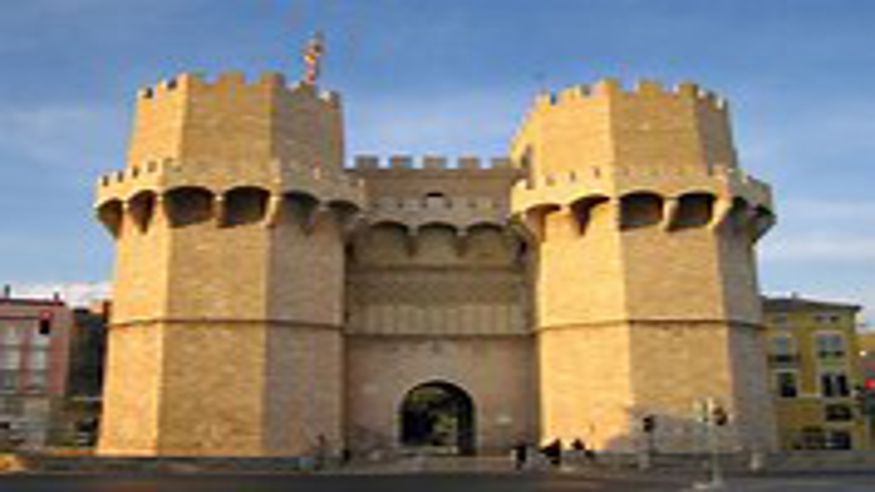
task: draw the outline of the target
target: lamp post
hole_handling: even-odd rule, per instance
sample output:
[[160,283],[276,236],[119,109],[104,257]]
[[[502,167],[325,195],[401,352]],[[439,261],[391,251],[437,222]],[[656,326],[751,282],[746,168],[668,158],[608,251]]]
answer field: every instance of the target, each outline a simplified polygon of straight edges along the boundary
[[707,482],[700,482],[694,483],[693,488],[696,490],[714,490],[723,489],[725,485],[719,459],[719,437],[717,433],[717,427],[721,427],[727,424],[729,420],[729,416],[725,409],[713,398],[706,398],[695,403],[696,415],[697,420],[706,426],[709,452],[710,456],[709,479]]

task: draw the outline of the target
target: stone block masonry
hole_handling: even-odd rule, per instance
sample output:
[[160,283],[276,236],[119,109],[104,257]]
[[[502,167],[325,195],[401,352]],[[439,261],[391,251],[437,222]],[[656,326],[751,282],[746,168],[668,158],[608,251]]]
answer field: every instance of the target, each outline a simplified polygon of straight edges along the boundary
[[455,428],[459,452],[505,452],[514,442],[580,439],[602,451],[632,452],[642,447],[641,417],[655,414],[660,422],[655,444],[664,451],[691,452],[699,446],[692,402],[705,396],[719,399],[734,416],[721,442],[726,450],[771,449],[775,440],[765,382],[754,244],[774,222],[770,187],[745,174],[737,163],[726,102],[690,83],[671,90],[647,80],[631,91],[612,80],[538,97],[503,159],[362,156],[346,168],[341,97],[308,84],[289,85],[275,73],[250,82],[240,73],[227,73],[213,82],[189,73],[140,91],[126,169],[99,179],[96,212],[116,241],[115,295],[99,453],[123,456],[294,456],[323,453],[397,451],[406,445],[407,402],[415,387],[450,388],[464,403]]

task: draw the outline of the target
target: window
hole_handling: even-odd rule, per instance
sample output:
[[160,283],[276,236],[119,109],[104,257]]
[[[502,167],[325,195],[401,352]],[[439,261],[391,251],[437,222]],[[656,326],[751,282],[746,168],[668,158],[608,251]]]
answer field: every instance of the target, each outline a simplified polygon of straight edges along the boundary
[[835,422],[844,422],[853,420],[853,411],[849,405],[841,404],[829,404],[824,407],[826,421]]
[[789,363],[796,362],[798,358],[795,340],[791,336],[785,335],[779,335],[771,338],[770,345],[769,360],[773,363]]
[[443,192],[433,191],[428,193],[424,196],[423,201],[425,207],[430,208],[445,208],[450,206],[450,203],[447,197]]
[[827,437],[823,429],[819,427],[809,426],[801,428],[800,439],[800,445],[801,449],[824,449]]
[[520,161],[520,166],[523,171],[526,178],[530,183],[534,177],[533,158],[533,150],[531,146],[527,146]]
[[20,366],[20,351],[18,347],[12,347],[0,351],[0,369],[11,370],[17,370]]
[[852,449],[852,440],[850,432],[842,430],[829,430],[826,436],[826,448],[836,450],[847,450]]
[[29,368],[35,370],[46,370],[48,367],[48,354],[46,350],[34,350],[29,353],[28,364]]
[[45,371],[34,371],[29,374],[29,379],[27,382],[27,390],[35,392],[41,392],[45,390],[47,386],[47,375]]
[[0,344],[11,346],[19,345],[22,341],[22,333],[21,329],[17,326],[11,325],[0,327]]
[[837,358],[842,358],[845,354],[845,342],[844,337],[841,333],[835,332],[821,332],[816,335],[816,347],[818,358],[822,359]]
[[18,387],[19,373],[18,371],[11,371],[5,370],[0,372],[0,392],[6,393],[13,392],[17,391]]
[[50,334],[44,334],[40,333],[38,327],[34,327],[33,334],[31,340],[31,345],[38,347],[46,347],[50,344],[51,336]]
[[825,372],[820,375],[821,389],[822,396],[828,398],[833,398],[848,397],[850,394],[850,390],[846,373],[841,372]]
[[[22,402],[19,398],[15,397],[2,397],[0,400],[0,414],[11,416],[16,416],[22,414],[23,408]],[[6,422],[8,428],[9,423]],[[0,429],[2,429],[1,425]]]
[[796,371],[780,371],[775,373],[777,395],[781,398],[795,398],[798,394],[798,385]]

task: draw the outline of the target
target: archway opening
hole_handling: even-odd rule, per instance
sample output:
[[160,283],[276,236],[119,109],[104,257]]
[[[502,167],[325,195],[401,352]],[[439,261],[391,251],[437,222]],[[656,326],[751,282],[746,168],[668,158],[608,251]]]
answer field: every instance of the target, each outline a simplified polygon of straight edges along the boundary
[[475,453],[476,446],[475,411],[473,401],[467,392],[455,385],[444,382],[437,381],[419,385],[408,392],[401,406],[401,441],[404,446],[418,448],[436,453],[471,455]]

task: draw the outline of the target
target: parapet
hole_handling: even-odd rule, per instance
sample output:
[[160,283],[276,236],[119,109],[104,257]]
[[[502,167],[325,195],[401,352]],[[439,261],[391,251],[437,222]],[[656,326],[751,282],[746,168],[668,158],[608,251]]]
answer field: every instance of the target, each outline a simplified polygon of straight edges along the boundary
[[[234,188],[247,187],[262,188],[276,194],[294,192],[305,193],[324,201],[345,201],[353,203],[364,203],[364,184],[362,180],[344,172],[304,165],[297,162],[276,160],[268,162],[222,162],[219,167],[198,161],[168,159],[152,160],[101,176],[98,180],[96,207],[112,200],[127,202],[140,192],[147,191],[160,195],[176,188],[189,187],[204,188],[219,196]],[[208,172],[209,169],[220,169],[222,172]]]
[[276,93],[280,91],[293,95],[304,93],[312,93],[326,103],[332,106],[340,106],[340,97],[338,93],[331,91],[318,92],[312,86],[296,83],[289,86],[283,74],[274,72],[266,72],[254,81],[249,81],[243,72],[235,71],[220,73],[214,82],[210,82],[201,73],[183,73],[173,78],[162,80],[156,85],[143,88],[138,91],[138,100],[146,102],[151,101],[158,101],[164,98],[184,94],[188,95],[218,93],[223,91]]
[[579,101],[585,101],[616,97],[643,97],[669,97],[688,100],[706,104],[714,109],[724,111],[727,107],[726,100],[718,96],[713,92],[700,88],[697,84],[690,82],[682,82],[671,88],[665,87],[660,81],[649,79],[641,79],[632,90],[625,88],[619,79],[607,78],[599,81],[592,85],[579,85],[568,88],[556,93],[542,93],[537,96],[535,106],[540,107],[560,106],[566,104],[572,104]]
[[426,224],[446,224],[462,231],[476,225],[489,224],[503,228],[508,218],[508,201],[485,196],[453,197],[449,196],[434,200],[405,197],[382,196],[370,203],[367,218],[370,224],[390,223],[403,225],[414,230]]
[[595,195],[607,197],[621,196],[629,193],[646,192],[667,196],[678,196],[688,193],[700,192],[723,196],[741,197],[748,203],[772,210],[771,188],[765,183],[747,174],[737,167],[720,164],[703,166],[680,166],[668,168],[646,167],[583,166],[573,172],[540,175],[531,180],[522,180],[513,185],[514,209],[522,210],[547,204],[568,205],[584,196]]
[[365,155],[354,157],[352,165],[349,169],[354,172],[431,171],[452,171],[456,172],[473,171],[517,172],[509,158],[501,157],[482,159],[478,157],[464,156],[454,159],[443,156],[428,155],[416,160],[413,156],[401,155],[391,156],[384,161],[379,156]]
[[[534,173],[545,173],[557,168],[569,168],[574,164],[543,157],[557,154],[548,149],[564,148],[582,161],[611,160],[620,165],[658,161],[663,163],[675,160],[691,163],[697,161],[702,164],[716,161],[734,163],[736,159],[733,145],[727,104],[725,100],[693,83],[685,82],[670,88],[655,80],[641,80],[634,88],[626,88],[618,79],[604,79],[590,86],[574,86],[559,92],[540,94],[513,139],[511,155],[520,161],[533,149],[540,149],[530,161]],[[552,131],[551,128],[567,128],[569,131]]]

